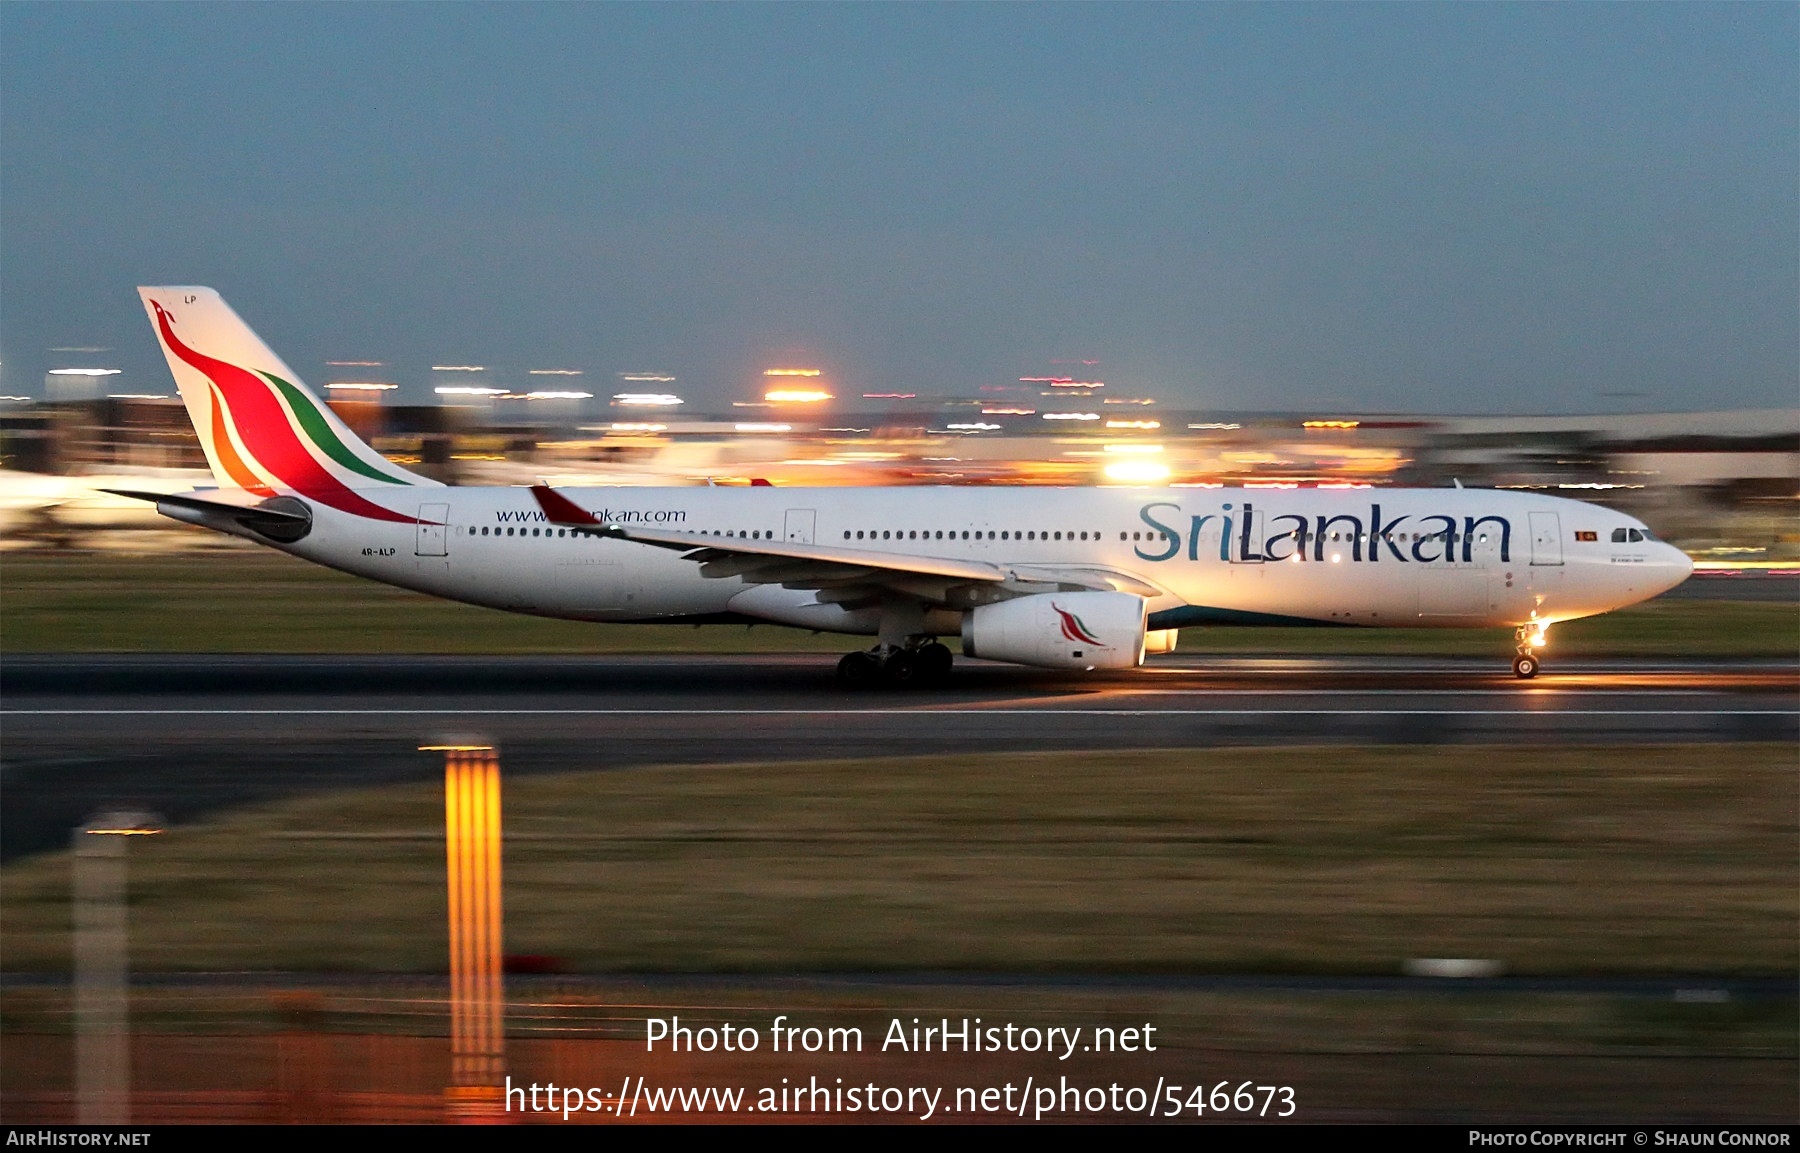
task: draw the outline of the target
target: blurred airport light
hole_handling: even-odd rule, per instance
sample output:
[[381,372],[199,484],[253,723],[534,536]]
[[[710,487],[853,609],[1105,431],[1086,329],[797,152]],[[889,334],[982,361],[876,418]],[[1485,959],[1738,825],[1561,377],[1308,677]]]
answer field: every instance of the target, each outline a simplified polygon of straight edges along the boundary
[[73,833],[73,943],[75,978],[77,1124],[86,1125],[125,1125],[130,1121],[130,1075],[128,997],[128,929],[126,899],[126,849],[128,837],[161,833],[161,821],[147,812],[112,811],[97,814]]
[[100,381],[105,378],[122,374],[122,370],[114,368],[90,367],[66,367],[48,370],[45,379],[45,395],[49,401],[58,402],[95,399],[100,393]]
[[1402,968],[1405,975],[1417,977],[1465,979],[1492,978],[1502,974],[1504,967],[1500,961],[1488,959],[1456,958],[1417,958],[1404,961]]
[[1169,467],[1155,461],[1130,459],[1114,462],[1104,467],[1102,474],[1108,481],[1125,484],[1154,484],[1167,480],[1170,475]]
[[479,740],[453,739],[443,743],[421,746],[421,750],[445,753],[445,830],[451,1000],[452,1078],[445,1097],[453,1119],[484,1119],[503,1111],[501,1087],[505,1073],[504,991],[502,981],[503,934],[501,854],[502,823],[499,766],[495,747]]

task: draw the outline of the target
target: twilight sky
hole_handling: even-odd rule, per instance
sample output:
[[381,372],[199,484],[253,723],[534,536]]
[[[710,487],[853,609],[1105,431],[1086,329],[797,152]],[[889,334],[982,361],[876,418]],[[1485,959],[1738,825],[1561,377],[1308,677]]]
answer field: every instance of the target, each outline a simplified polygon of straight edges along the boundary
[[133,389],[170,386],[132,287],[145,282],[213,284],[309,383],[324,383],[327,359],[380,359],[411,400],[428,397],[431,363],[481,363],[523,386],[527,367],[574,367],[604,396],[622,370],[666,370],[698,410],[758,392],[761,369],[789,359],[823,365],[838,393],[965,394],[1088,358],[1110,388],[1182,407],[1552,413],[1756,407],[1800,404],[1800,7],[1792,4],[739,5],[629,4],[63,4],[11,0],[0,12],[0,389],[36,393],[60,346],[104,346]]

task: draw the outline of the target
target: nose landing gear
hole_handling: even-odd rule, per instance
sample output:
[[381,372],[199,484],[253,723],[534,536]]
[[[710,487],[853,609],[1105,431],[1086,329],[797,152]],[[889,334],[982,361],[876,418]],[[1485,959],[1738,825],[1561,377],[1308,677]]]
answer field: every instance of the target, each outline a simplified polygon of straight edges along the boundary
[[1516,654],[1512,662],[1512,671],[1518,679],[1533,679],[1541,669],[1541,661],[1536,651],[1546,643],[1548,626],[1526,625],[1516,629]]
[[838,662],[837,673],[840,683],[846,688],[864,688],[886,683],[901,687],[937,685],[948,679],[953,663],[953,656],[948,647],[927,637],[923,643],[899,647],[879,645],[874,649],[847,654]]

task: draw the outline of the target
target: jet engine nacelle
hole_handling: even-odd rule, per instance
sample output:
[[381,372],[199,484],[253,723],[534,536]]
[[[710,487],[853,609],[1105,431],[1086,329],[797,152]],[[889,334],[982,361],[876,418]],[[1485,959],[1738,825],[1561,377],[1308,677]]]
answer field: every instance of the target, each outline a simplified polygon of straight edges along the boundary
[[1144,660],[1146,600],[1130,593],[1087,591],[1071,593],[1035,594],[978,607],[963,616],[962,629],[963,652],[969,656],[1055,669],[1112,669],[1137,667]]

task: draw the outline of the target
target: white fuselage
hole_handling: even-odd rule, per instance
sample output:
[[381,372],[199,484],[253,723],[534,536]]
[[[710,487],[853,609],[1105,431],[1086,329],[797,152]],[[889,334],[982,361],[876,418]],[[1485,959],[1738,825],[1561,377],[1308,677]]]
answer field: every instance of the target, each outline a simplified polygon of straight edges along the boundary
[[[1468,489],[1308,490],[1176,489],[682,487],[557,490],[603,523],[694,534],[696,546],[725,538],[836,546],[864,551],[981,561],[1017,570],[1021,582],[1055,581],[1059,570],[1103,571],[1146,598],[1153,630],[1211,623],[1419,626],[1541,625],[1600,613],[1650,598],[1681,582],[1692,570],[1686,557],[1624,514],[1593,505],[1537,494]],[[644,622],[735,616],[866,635],[878,631],[875,615],[821,603],[815,591],[706,575],[677,550],[583,534],[551,524],[528,488],[362,490],[365,496],[427,524],[390,524],[317,507],[312,532],[285,552],[379,581],[480,605],[570,619]]]

